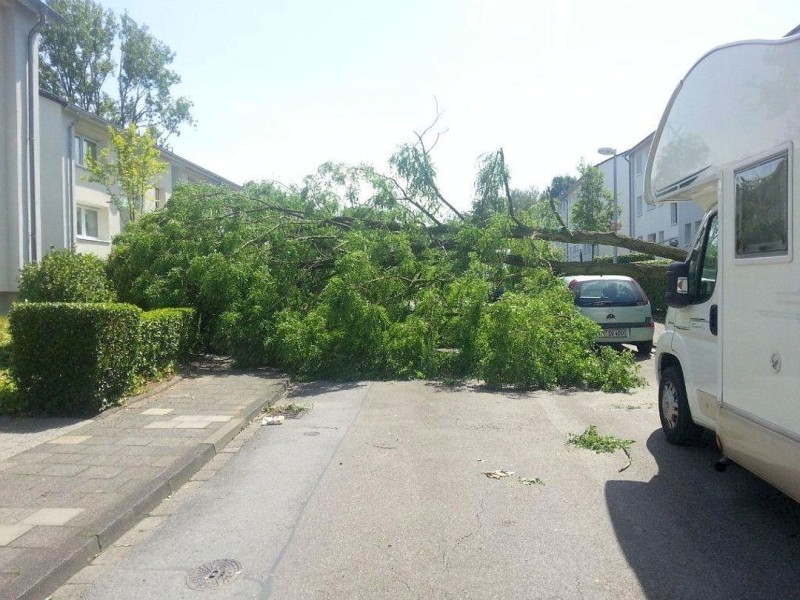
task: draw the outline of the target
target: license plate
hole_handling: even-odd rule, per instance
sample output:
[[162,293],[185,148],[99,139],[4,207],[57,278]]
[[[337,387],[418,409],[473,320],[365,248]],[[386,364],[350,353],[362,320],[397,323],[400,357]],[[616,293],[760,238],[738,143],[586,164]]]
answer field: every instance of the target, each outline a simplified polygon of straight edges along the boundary
[[603,337],[614,338],[624,338],[628,337],[628,329],[607,329],[603,331]]

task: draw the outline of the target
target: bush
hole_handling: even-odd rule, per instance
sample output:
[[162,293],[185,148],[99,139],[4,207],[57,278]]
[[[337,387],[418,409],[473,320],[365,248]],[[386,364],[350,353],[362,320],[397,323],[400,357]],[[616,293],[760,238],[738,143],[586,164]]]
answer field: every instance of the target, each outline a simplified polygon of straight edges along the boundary
[[0,369],[9,366],[10,362],[10,356],[11,336],[9,330],[8,318],[4,316],[0,318]]
[[667,282],[665,277],[659,277],[655,278],[642,278],[637,280],[648,296],[654,315],[661,314],[663,315],[666,311],[667,307],[665,299]]
[[61,250],[48,253],[40,263],[30,263],[23,268],[20,275],[19,298],[31,302],[114,302],[115,296],[105,272],[105,263],[99,258],[90,254],[78,254],[71,250]]
[[119,304],[17,303],[12,308],[10,319],[12,338],[12,374],[18,389],[19,396],[27,411],[60,416],[94,414],[106,407],[115,404],[132,383],[138,355],[140,309],[131,305]]
[[171,309],[159,309],[142,313],[140,325],[139,349],[136,374],[149,379],[161,377],[173,371],[179,362],[189,354],[194,338],[194,310],[189,308],[175,308]]

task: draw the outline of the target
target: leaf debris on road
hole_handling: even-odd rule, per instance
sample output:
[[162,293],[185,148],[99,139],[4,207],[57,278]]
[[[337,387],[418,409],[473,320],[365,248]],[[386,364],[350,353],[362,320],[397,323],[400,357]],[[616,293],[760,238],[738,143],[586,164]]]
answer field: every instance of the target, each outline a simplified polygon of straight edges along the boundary
[[515,471],[499,470],[493,470],[495,471],[482,472],[486,477],[494,479],[499,479],[503,478],[508,477],[515,474]]

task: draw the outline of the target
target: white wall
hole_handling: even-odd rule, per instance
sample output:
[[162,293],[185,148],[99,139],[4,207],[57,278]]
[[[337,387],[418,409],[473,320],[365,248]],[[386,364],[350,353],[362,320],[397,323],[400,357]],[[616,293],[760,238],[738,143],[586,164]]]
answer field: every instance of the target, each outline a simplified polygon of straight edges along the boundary
[[[28,109],[28,35],[38,20],[38,14],[20,3],[2,1],[0,5],[0,309],[4,309],[18,288],[17,282],[19,270],[29,256],[29,237],[27,233],[28,222],[26,209],[29,192],[28,129],[27,115]],[[38,62],[34,71],[34,84],[38,83]],[[38,95],[33,100],[38,104]]]

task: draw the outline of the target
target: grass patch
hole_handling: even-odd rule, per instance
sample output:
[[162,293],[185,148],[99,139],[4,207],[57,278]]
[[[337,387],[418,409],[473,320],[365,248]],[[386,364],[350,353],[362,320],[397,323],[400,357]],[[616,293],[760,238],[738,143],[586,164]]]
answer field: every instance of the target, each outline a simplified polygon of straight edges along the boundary
[[610,435],[603,436],[598,434],[596,425],[591,425],[581,434],[569,434],[568,443],[599,453],[612,453],[620,448],[627,453],[634,441],[623,439]]
[[287,418],[298,418],[300,417],[311,408],[311,405],[301,405],[293,403],[287,404],[273,405],[264,410],[263,413],[268,416],[283,416]]

